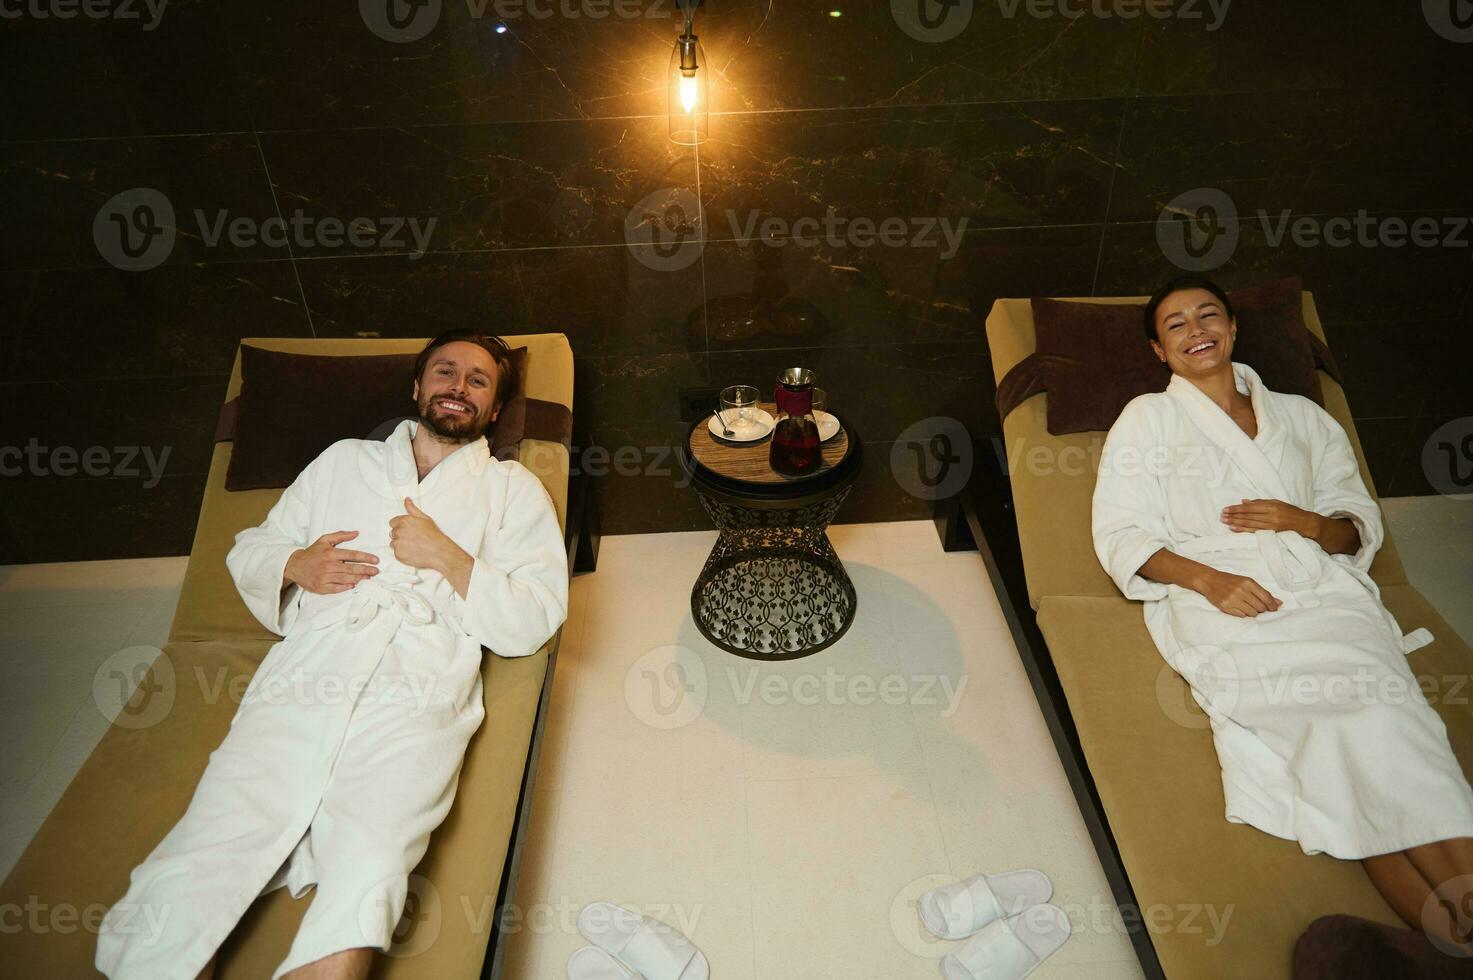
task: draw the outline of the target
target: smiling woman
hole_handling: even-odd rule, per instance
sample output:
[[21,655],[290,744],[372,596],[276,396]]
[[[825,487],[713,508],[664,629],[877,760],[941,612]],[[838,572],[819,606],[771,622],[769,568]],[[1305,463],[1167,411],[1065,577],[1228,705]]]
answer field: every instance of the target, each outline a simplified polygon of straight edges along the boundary
[[[1432,640],[1423,629],[1404,636],[1368,571],[1384,536],[1379,508],[1366,490],[1347,434],[1329,413],[1309,399],[1268,389],[1254,369],[1231,360],[1239,326],[1226,294],[1208,279],[1174,279],[1150,298],[1143,322],[1153,350],[1173,375],[1165,391],[1139,396],[1127,405],[1106,440],[1093,500],[1093,539],[1098,558],[1127,598],[1142,600],[1147,628],[1166,662],[1188,682],[1211,720],[1229,819],[1299,843],[1304,852],[1362,860],[1372,882],[1405,922],[1451,950],[1473,953],[1473,944],[1458,920],[1441,910],[1462,908],[1473,876],[1473,797],[1437,712],[1422,701],[1377,698],[1348,702],[1323,693],[1351,675],[1387,685],[1415,684],[1405,655]],[[1121,463],[1164,451],[1179,459],[1184,451],[1225,465],[1162,465],[1147,473]]]

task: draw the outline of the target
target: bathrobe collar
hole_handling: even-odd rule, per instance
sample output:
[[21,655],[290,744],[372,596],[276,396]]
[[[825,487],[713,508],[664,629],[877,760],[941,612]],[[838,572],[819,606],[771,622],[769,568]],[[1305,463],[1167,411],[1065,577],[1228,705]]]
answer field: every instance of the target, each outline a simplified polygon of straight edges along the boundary
[[412,442],[420,423],[413,419],[404,419],[386,440],[385,473],[389,491],[397,501],[409,496],[419,505],[439,490],[452,485],[463,475],[479,475],[492,460],[488,440],[483,436],[458,448],[443,459],[420,482]]
[[1166,392],[1186,409],[1205,435],[1225,451],[1244,475],[1264,498],[1288,500],[1288,493],[1279,471],[1283,448],[1279,423],[1267,399],[1268,391],[1255,371],[1247,365],[1234,362],[1232,366],[1236,388],[1250,396],[1257,424],[1257,437],[1250,438],[1225,411],[1188,379],[1174,373]]

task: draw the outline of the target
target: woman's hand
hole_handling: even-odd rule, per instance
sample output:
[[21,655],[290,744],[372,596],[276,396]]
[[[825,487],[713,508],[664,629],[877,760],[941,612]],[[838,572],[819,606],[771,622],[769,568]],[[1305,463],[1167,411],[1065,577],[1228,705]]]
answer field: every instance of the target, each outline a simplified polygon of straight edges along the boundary
[[1310,539],[1316,539],[1320,529],[1321,515],[1300,508],[1283,501],[1270,499],[1244,499],[1241,504],[1228,506],[1221,512],[1221,519],[1233,532],[1251,532],[1259,530],[1284,531],[1295,531]]
[[1217,608],[1228,615],[1252,618],[1262,613],[1276,611],[1281,607],[1282,603],[1252,578],[1208,568],[1193,587]]

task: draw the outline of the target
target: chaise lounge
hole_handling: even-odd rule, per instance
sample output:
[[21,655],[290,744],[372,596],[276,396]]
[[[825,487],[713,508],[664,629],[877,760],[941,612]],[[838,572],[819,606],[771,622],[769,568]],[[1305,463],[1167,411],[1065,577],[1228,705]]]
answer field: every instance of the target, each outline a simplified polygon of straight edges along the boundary
[[[228,730],[245,684],[276,639],[251,616],[237,594],[223,560],[238,531],[259,523],[280,494],[279,489],[226,489],[234,445],[227,410],[213,458],[177,612],[164,650],[0,887],[0,907],[66,909],[71,928],[23,929],[7,937],[1,973],[18,977],[93,977],[97,924],[104,910],[125,892],[129,875],[184,812],[209,756]],[[516,873],[560,631],[535,654],[524,658],[483,657],[485,720],[467,748],[454,807],[431,839],[428,852],[410,880],[410,901],[389,955],[375,958],[375,977],[471,978],[498,975],[505,944],[497,941],[501,909],[514,899]],[[514,442],[497,449],[500,458],[517,458],[543,481],[565,529],[572,526],[570,552],[589,548],[581,537],[582,495],[569,508],[569,448],[573,379],[572,351],[562,333],[505,338],[512,348],[526,347],[521,405],[510,401],[501,412],[513,416]],[[282,888],[255,902],[221,950],[218,978],[267,977],[284,957],[313,893],[298,901]],[[370,355],[415,355],[424,340],[304,340],[246,339],[243,345],[269,351],[348,358]],[[239,350],[225,401],[230,407],[242,390],[242,358]]]
[[[995,475],[975,480],[965,507],[966,529],[980,547],[1145,973],[1151,977],[1288,979],[1296,941],[1317,918],[1339,912],[1403,928],[1358,863],[1305,855],[1297,844],[1225,820],[1219,767],[1206,717],[1181,679],[1164,664],[1145,628],[1140,605],[1122,597],[1093,554],[1090,520],[1094,467],[1105,431],[1050,435],[1046,392],[1023,398],[1002,421],[1007,460],[1023,459],[1033,450],[1050,459],[1090,460],[1082,467],[1014,467],[1004,478],[1000,460],[982,460]],[[1389,535],[1371,570],[1386,604],[1406,632],[1426,626],[1437,640],[1411,655],[1410,664],[1431,695],[1466,774],[1473,773],[1473,714],[1452,686],[1473,671],[1473,653],[1409,582]],[[999,390],[1010,372],[1035,350],[1034,308],[1026,298],[997,301],[985,324]],[[1341,385],[1322,369],[1318,374],[1326,408],[1348,432],[1368,487],[1375,493]],[[1310,293],[1302,293],[1303,323],[1322,341],[1324,335]],[[962,546],[960,517],[949,517],[942,531],[950,546]],[[1073,302],[1144,305],[1145,297],[1079,299]],[[1209,912],[1224,924],[1221,930],[1210,928]]]

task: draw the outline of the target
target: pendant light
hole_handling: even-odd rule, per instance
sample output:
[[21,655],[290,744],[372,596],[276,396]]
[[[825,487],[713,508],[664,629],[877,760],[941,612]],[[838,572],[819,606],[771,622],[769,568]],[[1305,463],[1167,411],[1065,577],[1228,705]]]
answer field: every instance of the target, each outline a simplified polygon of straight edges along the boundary
[[695,10],[701,0],[676,0],[676,7],[684,12],[684,31],[677,40],[671,57],[668,81],[668,108],[670,139],[682,145],[698,145],[708,139],[710,118],[709,83],[710,70],[704,49],[692,29]]

